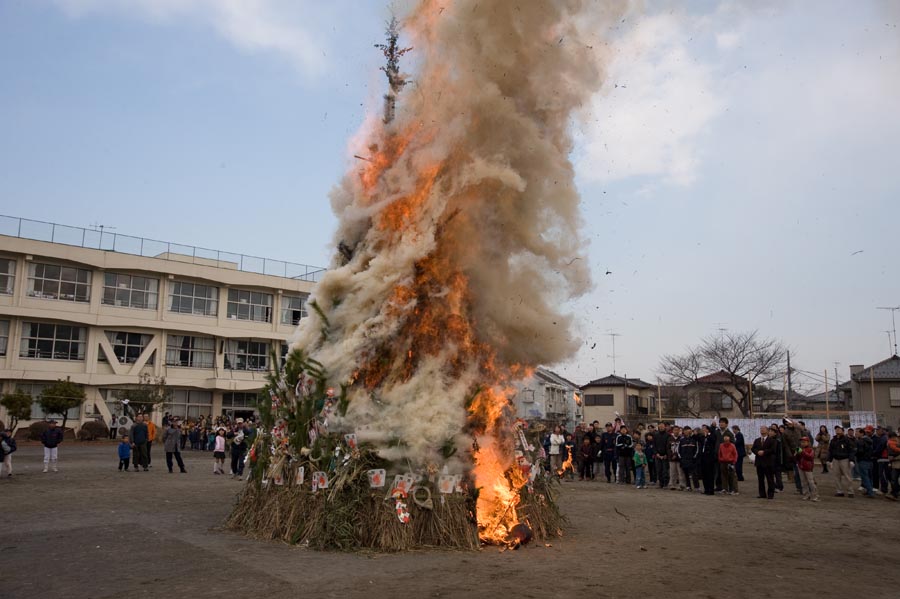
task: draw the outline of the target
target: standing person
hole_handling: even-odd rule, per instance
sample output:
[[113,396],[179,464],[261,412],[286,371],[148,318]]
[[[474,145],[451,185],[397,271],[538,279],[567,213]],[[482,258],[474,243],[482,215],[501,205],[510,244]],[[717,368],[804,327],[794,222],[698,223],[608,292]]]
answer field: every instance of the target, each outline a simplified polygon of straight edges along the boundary
[[737,450],[738,457],[735,466],[735,471],[739,482],[744,482],[743,471],[743,461],[746,455],[746,441],[738,425],[733,425],[732,430],[734,434],[734,443]]
[[698,472],[699,461],[698,454],[699,451],[697,439],[692,430],[689,426],[685,426],[683,432],[679,446],[680,465],[682,469],[682,477],[687,491],[691,492],[695,490],[699,491],[700,487]]
[[738,456],[736,447],[732,442],[732,434],[727,430],[723,436],[723,440],[718,449],[718,453],[717,457],[720,471],[720,477],[723,488],[723,493],[734,495],[738,495],[738,487],[735,464]]
[[57,427],[57,421],[52,418],[49,422],[49,426],[41,435],[41,440],[44,448],[43,473],[48,472],[48,466],[51,467],[53,472],[58,472],[58,446],[63,440],[63,431]]
[[109,438],[115,440],[117,435],[117,418],[114,414],[110,416],[109,427]]
[[873,483],[873,445],[874,445],[872,437],[874,430],[874,426],[868,425],[864,430],[857,438],[856,456],[857,460],[857,466],[861,479],[861,485],[865,492],[866,497],[871,498],[875,497]]
[[136,473],[141,467],[145,473],[148,469],[148,449],[147,449],[149,433],[147,425],[144,422],[144,418],[143,414],[138,414],[134,424],[131,428],[130,438],[131,438],[133,453],[133,461]]
[[[729,421],[727,417],[719,417],[718,426],[711,426],[711,432],[714,436],[716,445],[715,450],[715,455],[718,456],[718,449],[721,444],[726,433],[731,434],[728,428],[729,424]],[[721,471],[717,463],[715,470],[715,492],[723,492],[723,482],[720,475]],[[714,421],[712,425],[716,425]]]
[[815,437],[817,453],[818,458],[822,467],[822,473],[824,474],[828,473],[828,467],[827,463],[828,459],[828,450],[830,441],[830,437],[826,425],[820,425],[819,432]]
[[601,455],[604,465],[604,472],[608,483],[611,483],[613,478],[617,478],[616,437],[611,423],[606,423],[604,432],[600,436],[600,449]]
[[17,446],[16,441],[7,430],[3,430],[0,434],[0,458],[2,458],[2,464],[0,464],[0,474],[1,476],[4,466],[8,477],[12,477],[13,473],[12,464],[12,453],[16,452]]
[[243,475],[244,463],[243,457],[246,450],[246,443],[244,434],[242,428],[238,428],[236,432],[230,433],[231,437],[231,470],[233,478],[239,478]]
[[559,426],[555,426],[549,439],[550,443],[549,451],[551,472],[558,476],[561,469],[563,457],[562,454],[562,449],[565,444],[565,439]]
[[185,467],[180,450],[180,442],[182,435],[179,424],[174,419],[170,418],[168,427],[163,434],[163,440],[166,457],[166,463],[169,473],[173,473],[173,455],[182,473],[186,473]]
[[715,434],[710,429],[709,425],[702,425],[701,431],[701,438],[699,442],[700,450],[700,465],[703,484],[703,491],[705,495],[715,495],[716,468],[717,464],[717,446]]
[[900,439],[896,432],[892,431],[888,434],[887,453],[889,462],[891,487],[889,495],[885,495],[886,498],[896,501],[900,495]]
[[152,414],[148,414],[144,416],[148,432],[147,437],[147,456],[146,463],[148,468],[152,466],[152,456],[151,452],[153,443],[156,439],[157,432],[157,428],[155,424],[152,420]]
[[671,435],[666,431],[666,422],[660,422],[657,429],[657,433],[655,438],[654,461],[657,473],[657,481],[659,488],[663,489],[667,487],[669,482],[669,469],[667,455],[669,440]]
[[226,443],[224,428],[219,428],[214,437],[213,455],[214,459],[214,474],[224,474],[224,467]]
[[635,444],[634,460],[635,474],[635,487],[638,489],[643,489],[646,487],[645,470],[647,462],[643,445],[640,441]]
[[594,446],[592,445],[588,436],[582,436],[582,443],[579,449],[580,457],[580,473],[579,480],[592,479],[592,463],[595,455]]
[[667,452],[667,457],[669,465],[669,483],[668,488],[671,490],[684,490],[684,482],[682,479],[682,470],[680,462],[680,455],[679,451],[681,438],[681,429],[677,426],[672,426]]
[[131,455],[131,443],[128,435],[123,435],[117,449],[117,454],[119,459],[118,470],[120,471],[128,471]]
[[651,485],[656,484],[657,479],[656,474],[655,463],[653,458],[655,453],[655,427],[651,424],[644,436],[644,452],[647,459],[647,471],[649,474],[649,482]]
[[617,484],[631,484],[631,473],[633,465],[633,457],[634,453],[633,440],[626,425],[622,424],[619,428],[619,432],[616,438],[616,449],[618,456],[618,473]]
[[755,440],[751,449],[754,457],[758,481],[758,498],[773,500],[775,495],[775,480],[774,473],[778,448],[776,440],[777,429],[762,426],[760,430],[760,437]]
[[834,435],[829,444],[829,462],[835,474],[837,490],[835,496],[844,496],[844,484],[847,484],[847,496],[854,497],[851,472],[854,465],[852,460],[855,459],[856,451],[856,447],[852,440],[844,434],[844,429],[840,426],[834,426]]
[[796,463],[796,457],[800,448],[799,442],[801,434],[794,421],[788,418],[783,418],[783,423],[785,427],[782,437],[784,448],[784,462],[785,470],[792,473],[796,489],[798,494],[802,494],[803,490],[798,467]]
[[877,492],[879,491],[883,494],[888,493],[889,478],[889,463],[887,453],[887,449],[888,437],[884,428],[879,425],[876,429],[875,435],[872,437],[873,443],[873,484]]
[[803,487],[803,499],[818,502],[818,495],[814,475],[815,460],[816,456],[815,452],[811,445],[809,437],[802,436],[800,440],[800,451],[797,457],[797,463],[800,474]]
[[[859,480],[861,479],[859,471],[858,466],[855,461],[855,455],[851,459],[851,476],[852,480]],[[848,428],[846,431],[845,438],[849,440],[852,443],[854,452],[855,452],[857,442],[856,435],[856,431],[852,428]],[[860,491],[862,488],[860,484]]]

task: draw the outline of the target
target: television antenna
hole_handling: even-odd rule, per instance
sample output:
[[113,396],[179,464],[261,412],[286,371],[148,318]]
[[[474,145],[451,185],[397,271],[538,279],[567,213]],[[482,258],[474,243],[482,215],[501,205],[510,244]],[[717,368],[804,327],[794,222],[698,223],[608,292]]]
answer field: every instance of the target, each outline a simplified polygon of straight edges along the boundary
[[893,340],[893,355],[897,355],[897,342],[896,325],[895,316],[897,311],[900,310],[900,305],[895,307],[879,307],[876,309],[883,310],[887,310],[891,311],[892,324]]
[[623,335],[614,332],[610,332],[605,335],[610,337],[612,342],[612,354],[606,356],[612,358],[613,368],[613,375],[616,376],[616,353],[615,344],[616,338]]

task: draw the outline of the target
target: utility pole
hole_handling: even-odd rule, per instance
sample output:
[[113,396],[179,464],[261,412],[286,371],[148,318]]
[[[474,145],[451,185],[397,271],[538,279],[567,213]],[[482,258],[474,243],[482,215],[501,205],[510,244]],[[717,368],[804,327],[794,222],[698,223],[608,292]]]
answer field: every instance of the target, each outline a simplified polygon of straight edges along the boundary
[[792,373],[790,357],[790,352],[788,349],[787,354],[787,393],[785,397],[785,405],[784,409],[786,416],[788,412],[788,403],[789,399],[792,395]]
[[898,355],[897,344],[897,338],[895,316],[896,312],[900,310],[900,306],[895,307],[879,307],[876,309],[883,310],[887,310],[891,311],[892,324],[893,338],[893,355]]
[[612,344],[612,352],[611,356],[606,356],[612,358],[613,370],[612,374],[615,376],[616,374],[616,355],[615,340],[617,336],[623,336],[620,334],[611,332],[606,334],[611,338]]

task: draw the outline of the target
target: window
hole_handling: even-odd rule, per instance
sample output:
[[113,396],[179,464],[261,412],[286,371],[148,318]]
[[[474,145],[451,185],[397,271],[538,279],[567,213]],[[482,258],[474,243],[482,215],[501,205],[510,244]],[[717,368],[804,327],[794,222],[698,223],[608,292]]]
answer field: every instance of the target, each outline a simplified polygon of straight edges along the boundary
[[232,370],[258,371],[267,370],[269,361],[269,343],[264,341],[246,340],[228,340],[226,343],[225,362],[225,368]]
[[[33,399],[31,413],[31,420],[41,420],[51,416],[60,416],[56,414],[51,415],[44,412],[40,405],[39,401],[41,394],[45,388],[49,386],[49,383],[32,383],[24,382],[16,385],[16,390],[30,394]],[[68,410],[66,416],[69,420],[80,418],[81,405]]]
[[211,337],[197,337],[171,334],[167,336],[166,361],[167,366],[202,368],[213,368],[215,360],[215,339]]
[[248,320],[260,322],[271,322],[271,314],[273,299],[273,295],[260,292],[254,292],[237,289],[229,289],[228,293],[227,314],[228,318],[242,320]]
[[15,260],[3,258],[5,259],[0,259],[0,294],[4,294],[11,295],[14,290],[14,284],[16,264]]
[[[123,364],[131,364],[137,362],[144,350],[152,339],[153,335],[118,331],[106,331],[107,338],[112,346],[115,355],[119,362]],[[107,361],[104,352],[99,352],[98,361]],[[153,364],[154,358],[152,354],[145,364]]]
[[287,325],[297,325],[301,319],[308,316],[306,305],[307,298],[304,296],[286,296],[282,296],[281,323]]
[[589,394],[585,396],[585,406],[614,406],[614,398],[613,394]]
[[900,387],[890,387],[890,407],[900,407]]
[[52,299],[86,303],[90,301],[91,271],[74,267],[39,263],[31,263],[29,267],[28,286],[27,292],[29,296],[45,299]]
[[6,356],[7,354],[8,343],[9,333],[9,329],[10,321],[0,321],[0,356]]
[[84,360],[86,329],[81,327],[59,324],[24,322],[20,347],[20,357],[27,358],[68,360]]
[[172,289],[169,299],[169,310],[178,313],[206,316],[216,316],[218,312],[218,288],[214,286],[176,281],[172,285]]
[[159,283],[158,279],[114,273],[105,273],[102,303],[106,305],[144,309],[156,309],[158,304],[158,291]]
[[254,392],[232,392],[228,393],[224,393],[222,403],[223,410],[244,409],[250,409],[255,410],[258,402],[258,394]]
[[167,402],[165,408],[173,416],[183,419],[189,419],[195,421],[199,419],[200,415],[210,415],[212,410],[212,392],[204,390],[175,389],[172,393],[171,401]]

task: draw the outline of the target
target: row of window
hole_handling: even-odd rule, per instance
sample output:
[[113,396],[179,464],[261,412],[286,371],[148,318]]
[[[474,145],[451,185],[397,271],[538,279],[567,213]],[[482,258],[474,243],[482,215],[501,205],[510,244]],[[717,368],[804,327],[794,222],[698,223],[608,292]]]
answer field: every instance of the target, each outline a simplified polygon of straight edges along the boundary
[[[92,271],[81,268],[40,263],[29,263],[27,293],[30,297],[86,303],[90,301]],[[106,305],[142,309],[157,309],[159,298],[159,280],[154,278],[109,272],[104,274],[102,303]],[[219,291],[217,286],[181,281],[174,281],[169,295],[168,310],[177,313],[205,316],[214,316],[218,315]],[[237,289],[228,289],[226,316],[231,319],[261,322],[272,322],[273,294]],[[305,296],[286,296],[281,301],[281,324],[296,325],[307,315]],[[15,279],[15,259],[0,259],[0,294],[13,294]]]
[[[80,361],[85,359],[86,328],[73,325],[46,323],[23,322],[19,351],[19,357],[26,358]],[[165,361],[167,366],[198,368],[213,368],[215,364],[215,339],[211,337],[169,334],[167,338]],[[271,341],[229,339],[224,341],[224,368],[231,370],[262,371],[269,369]],[[152,335],[119,331],[105,331],[118,362],[127,364],[136,363],[152,339]],[[10,321],[0,321],[0,356],[7,355]],[[281,344],[281,357],[287,354],[287,344]],[[154,354],[147,359],[147,364],[154,364]],[[102,351],[98,359],[106,362],[106,356]]]

